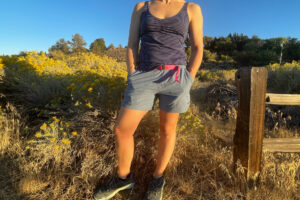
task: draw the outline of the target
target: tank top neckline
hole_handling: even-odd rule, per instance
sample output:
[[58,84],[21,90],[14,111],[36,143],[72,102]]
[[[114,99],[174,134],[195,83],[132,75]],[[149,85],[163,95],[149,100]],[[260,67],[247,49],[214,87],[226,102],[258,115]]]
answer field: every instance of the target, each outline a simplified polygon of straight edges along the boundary
[[146,10],[148,13],[149,14],[154,18],[159,20],[162,21],[171,19],[177,16],[183,11],[187,4],[187,1],[184,2],[184,4],[177,14],[176,14],[173,16],[166,18],[162,19],[157,17],[152,14],[151,13],[149,7],[149,1],[146,1]]

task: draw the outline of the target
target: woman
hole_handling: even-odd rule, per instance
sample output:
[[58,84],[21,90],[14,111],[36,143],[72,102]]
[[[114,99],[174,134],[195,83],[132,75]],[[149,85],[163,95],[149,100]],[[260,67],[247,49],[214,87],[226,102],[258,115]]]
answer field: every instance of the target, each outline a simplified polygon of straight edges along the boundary
[[[200,6],[194,3],[189,3],[182,0],[152,0],[137,3],[132,13],[127,51],[128,85],[125,92],[120,111],[114,130],[117,140],[118,172],[109,183],[97,189],[94,195],[95,199],[108,199],[114,196],[118,191],[131,188],[133,187],[134,183],[130,169],[134,151],[134,144],[133,135],[139,123],[148,111],[153,109],[156,99],[159,99],[160,117],[160,139],[158,149],[156,168],[144,199],[158,200],[162,198],[162,194],[165,183],[163,173],[169,161],[174,149],[176,137],[176,126],[180,113],[186,112],[190,104],[190,96],[189,91],[202,61],[203,49],[203,20]],[[187,65],[186,56],[184,49],[184,43],[188,33],[189,34],[191,43],[191,57]],[[141,38],[141,48],[138,56],[139,41]]]

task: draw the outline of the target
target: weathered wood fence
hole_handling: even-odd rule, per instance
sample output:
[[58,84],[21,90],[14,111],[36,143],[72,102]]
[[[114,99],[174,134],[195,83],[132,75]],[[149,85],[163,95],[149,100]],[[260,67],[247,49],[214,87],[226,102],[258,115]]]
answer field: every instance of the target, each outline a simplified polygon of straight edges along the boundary
[[243,67],[238,70],[235,75],[235,79],[238,92],[238,97],[239,101],[235,135],[233,141],[233,169],[236,173],[237,162],[239,159],[242,165],[246,170],[245,177],[248,183],[246,190],[250,187],[252,187],[254,182],[256,182],[259,177],[261,169],[261,163],[262,151],[279,152],[300,152],[300,138],[263,138],[265,114],[265,104],[288,105],[300,105],[300,95],[290,94],[280,94],[266,93],[268,70],[264,67]]

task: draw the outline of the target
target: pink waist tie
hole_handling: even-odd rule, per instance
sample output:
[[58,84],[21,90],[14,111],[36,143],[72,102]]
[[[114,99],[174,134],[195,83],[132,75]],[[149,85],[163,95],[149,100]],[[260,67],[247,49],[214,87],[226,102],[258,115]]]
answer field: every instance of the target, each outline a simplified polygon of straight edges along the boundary
[[168,65],[162,64],[164,65],[160,65],[160,66],[156,68],[160,70],[168,69],[172,69],[177,70],[176,75],[176,76],[175,80],[180,83],[182,83],[178,80],[178,76],[180,69],[177,65]]

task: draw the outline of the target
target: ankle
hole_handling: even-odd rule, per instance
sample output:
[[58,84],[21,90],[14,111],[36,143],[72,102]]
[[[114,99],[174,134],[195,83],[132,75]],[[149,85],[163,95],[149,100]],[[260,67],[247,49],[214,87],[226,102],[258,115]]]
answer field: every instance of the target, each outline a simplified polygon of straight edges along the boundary
[[158,174],[154,175],[153,173],[152,177],[155,179],[158,179],[162,177],[164,175],[162,174]]
[[119,176],[121,175],[117,174],[119,179],[125,180],[129,177],[131,172],[128,173],[128,174],[124,176]]

